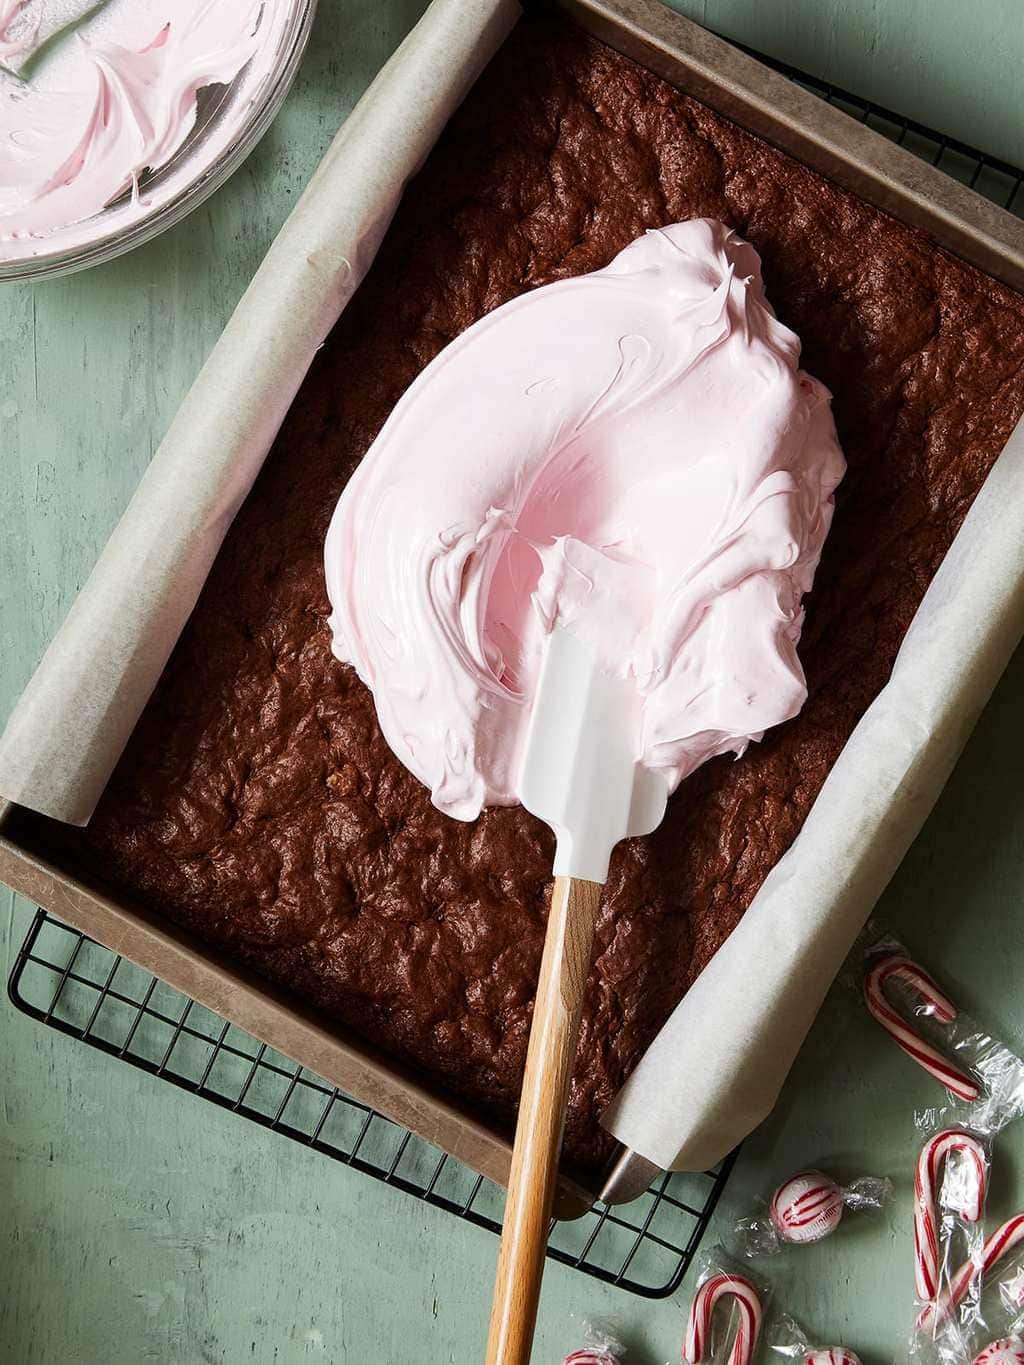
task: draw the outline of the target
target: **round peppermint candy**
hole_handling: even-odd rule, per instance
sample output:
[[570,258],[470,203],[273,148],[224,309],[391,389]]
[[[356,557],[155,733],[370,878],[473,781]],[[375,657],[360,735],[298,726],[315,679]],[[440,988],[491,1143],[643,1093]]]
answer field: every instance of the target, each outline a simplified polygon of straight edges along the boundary
[[833,1346],[809,1352],[804,1358],[805,1365],[862,1365],[858,1356],[852,1351],[847,1348],[839,1346]]
[[770,1211],[772,1222],[780,1239],[786,1243],[809,1244],[822,1240],[836,1230],[843,1213],[843,1198],[841,1190],[831,1178],[818,1171],[810,1171],[797,1174],[780,1186],[772,1197]]
[[1024,1365],[1024,1341],[1016,1337],[996,1340],[983,1349],[975,1358],[973,1365]]

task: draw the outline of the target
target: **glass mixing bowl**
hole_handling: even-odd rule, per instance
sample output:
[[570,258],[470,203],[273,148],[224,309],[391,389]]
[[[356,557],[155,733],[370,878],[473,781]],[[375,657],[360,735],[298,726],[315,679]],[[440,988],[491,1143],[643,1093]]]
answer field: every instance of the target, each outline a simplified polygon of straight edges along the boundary
[[144,206],[141,214],[128,191],[92,218],[49,233],[46,237],[0,242],[0,280],[43,278],[78,270],[113,258],[150,239],[182,219],[218,188],[239,166],[270,125],[290,87],[309,38],[317,0],[292,0],[288,3],[264,5],[259,30],[264,53],[272,54],[272,60],[250,61],[229,86],[208,86],[199,94],[196,123],[185,142],[167,163],[139,179],[139,197]]

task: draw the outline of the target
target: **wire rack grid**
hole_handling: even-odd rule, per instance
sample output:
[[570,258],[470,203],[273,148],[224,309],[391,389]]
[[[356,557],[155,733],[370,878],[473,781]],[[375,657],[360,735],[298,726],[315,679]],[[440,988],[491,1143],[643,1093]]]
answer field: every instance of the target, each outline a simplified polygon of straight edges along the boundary
[[1024,169],[866,99],[749,48],[742,49],[795,82],[897,144],[905,147],[916,155],[1015,215],[1024,217]]
[[[505,1192],[489,1181],[121,957],[40,910],[15,958],[7,989],[16,1008],[48,1026],[244,1118],[489,1231],[499,1233]],[[677,1288],[705,1232],[733,1158],[707,1174],[663,1176],[635,1203],[614,1209],[599,1202],[578,1221],[553,1223],[547,1254],[559,1262],[645,1297],[665,1297]]]
[[[499,1233],[504,1194],[499,1188],[160,981],[40,910],[16,957],[8,986],[15,1007],[46,1025],[238,1115],[489,1231]],[[678,1287],[697,1252],[735,1159],[735,1153],[716,1170],[699,1175],[663,1175],[633,1205],[611,1208],[600,1203],[580,1220],[553,1224],[548,1252],[553,1259],[644,1297],[666,1297]],[[1024,217],[1024,170],[795,68],[752,51],[770,66],[1010,211]]]

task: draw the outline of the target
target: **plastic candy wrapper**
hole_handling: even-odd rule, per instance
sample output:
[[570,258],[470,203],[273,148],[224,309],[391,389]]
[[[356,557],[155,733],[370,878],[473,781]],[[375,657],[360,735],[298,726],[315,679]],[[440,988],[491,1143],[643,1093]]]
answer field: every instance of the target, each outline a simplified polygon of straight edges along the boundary
[[730,1244],[741,1259],[750,1260],[781,1251],[784,1245],[808,1245],[822,1240],[836,1230],[845,1211],[881,1210],[892,1198],[892,1182],[886,1178],[866,1176],[841,1187],[831,1176],[817,1170],[808,1170],[796,1174],[777,1188],[767,1203],[761,1202],[757,1213],[736,1222]]
[[765,1342],[771,1352],[803,1365],[862,1365],[860,1358],[853,1350],[844,1346],[820,1346],[814,1344],[800,1324],[786,1314],[779,1313],[774,1316],[765,1333]]
[[967,1350],[978,1318],[981,1278],[978,1272],[985,1254],[984,1212],[991,1166],[988,1140],[966,1129],[942,1126],[942,1110],[918,1119],[924,1139],[915,1164],[914,1181],[913,1234],[916,1317],[908,1355],[911,1362],[970,1363],[973,1353]]
[[757,1356],[766,1311],[771,1295],[770,1287],[738,1264],[719,1246],[701,1256],[697,1286],[688,1316],[681,1356],[683,1365],[720,1365],[752,1365]]
[[935,1301],[952,1282],[959,1267],[966,1261],[978,1264],[984,1245],[983,1220],[990,1173],[990,1152],[986,1139],[964,1128],[934,1126],[930,1132],[927,1122],[921,1124],[925,1139],[919,1153],[914,1174],[914,1251],[915,1295],[921,1306]]
[[978,1134],[993,1135],[1024,1112],[1024,1061],[1002,1042],[992,1037],[981,1023],[959,1009],[921,962],[915,959],[899,941],[871,925],[859,947],[861,991],[868,1011],[901,1050],[946,1089],[949,1099],[943,1111],[945,1126],[965,1127]]
[[619,1365],[626,1349],[603,1324],[594,1324],[584,1321],[579,1334],[583,1342],[582,1346],[565,1356],[562,1365]]
[[1024,1338],[1024,1252],[1016,1250],[1005,1259],[997,1286],[999,1310],[988,1313],[987,1324],[990,1329],[1003,1332],[1007,1335]]
[[[948,1257],[951,1268],[943,1268],[936,1295],[918,1310],[908,1358],[916,1365],[973,1365],[995,1365],[1014,1361],[1024,1339],[1024,1211],[1002,1222],[973,1229],[968,1252],[957,1263]],[[977,1161],[968,1149],[963,1173],[953,1185],[952,1203],[961,1204],[960,1215],[976,1210],[977,1176],[970,1173]]]
[[[682,1355],[683,1365],[726,1362],[730,1365],[751,1365],[758,1357],[758,1349],[763,1347],[761,1359],[769,1352],[783,1356],[802,1365],[861,1365],[859,1357],[846,1346],[817,1346],[799,1324],[785,1313],[772,1310],[770,1286],[762,1279],[753,1277],[720,1248],[715,1248],[701,1259],[701,1273],[688,1320]],[[733,1311],[729,1314],[719,1305],[731,1300]]]
[[912,1361],[943,1365],[1024,1365],[1024,1214],[1019,1214],[990,1229],[979,1255],[959,1265],[936,1302],[918,1314],[911,1354]]

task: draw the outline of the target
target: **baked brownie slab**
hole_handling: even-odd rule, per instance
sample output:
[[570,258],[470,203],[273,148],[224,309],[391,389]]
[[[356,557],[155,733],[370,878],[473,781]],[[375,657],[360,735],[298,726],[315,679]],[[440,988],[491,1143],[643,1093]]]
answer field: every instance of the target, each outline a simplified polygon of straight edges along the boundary
[[619,847],[604,899],[565,1142],[570,1161],[592,1171],[609,1149],[597,1118],[662,1021],[736,923],[770,869],[792,842],[842,744],[887,679],[898,647],[923,593],[1024,405],[1024,300],[560,20],[523,19],[454,119],[405,199],[374,267],[314,364],[263,472],[232,528],[192,617],[87,832],[36,822],[88,874],[181,923],[507,1126],[513,1118],[543,937],[552,843],[547,829],[520,809],[490,809],[470,827],[443,817],[382,741],[369,692],[331,656],[321,558],[324,533],[339,492],[404,389],[436,352],[482,314],[526,289],[600,267],[644,229],[697,216],[724,219],[761,252],[769,300],[804,341],[803,366],[829,385],[849,470],[807,615],[801,650],[811,691],[803,712],[741,758],[712,761],[681,787],[656,835]]

